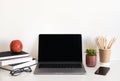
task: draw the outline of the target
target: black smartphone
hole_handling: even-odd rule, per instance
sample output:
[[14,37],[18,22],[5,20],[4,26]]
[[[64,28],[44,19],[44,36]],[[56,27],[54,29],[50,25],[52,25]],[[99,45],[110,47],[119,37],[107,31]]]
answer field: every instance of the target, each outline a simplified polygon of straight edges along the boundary
[[110,69],[110,67],[99,67],[95,72],[95,74],[102,75],[106,75]]

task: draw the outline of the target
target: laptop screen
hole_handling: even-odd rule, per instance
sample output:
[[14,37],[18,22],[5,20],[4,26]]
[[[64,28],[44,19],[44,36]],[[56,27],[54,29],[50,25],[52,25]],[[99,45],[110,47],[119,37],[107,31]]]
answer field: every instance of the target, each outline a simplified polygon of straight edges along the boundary
[[38,53],[39,53],[38,57],[38,61],[41,62],[82,62],[82,38],[81,34],[40,34],[39,37],[39,42]]

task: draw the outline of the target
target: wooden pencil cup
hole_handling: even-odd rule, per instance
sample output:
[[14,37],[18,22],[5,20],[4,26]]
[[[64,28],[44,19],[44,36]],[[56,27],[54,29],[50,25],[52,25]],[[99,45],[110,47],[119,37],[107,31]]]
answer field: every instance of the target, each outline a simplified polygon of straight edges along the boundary
[[110,62],[111,50],[109,49],[99,49],[100,62],[101,63],[109,63]]

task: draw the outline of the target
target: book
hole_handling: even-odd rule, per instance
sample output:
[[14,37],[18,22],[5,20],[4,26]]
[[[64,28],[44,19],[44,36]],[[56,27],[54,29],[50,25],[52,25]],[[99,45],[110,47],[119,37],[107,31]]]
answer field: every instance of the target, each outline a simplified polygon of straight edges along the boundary
[[23,68],[28,66],[32,66],[36,64],[36,60],[34,58],[32,61],[21,63],[13,64],[5,66],[3,66],[0,68],[8,70],[12,70],[20,68]]
[[5,52],[0,52],[0,60],[9,59],[13,58],[24,57],[29,56],[29,53],[23,51],[19,53],[14,53],[10,51],[3,51]]
[[30,56],[26,56],[28,57],[23,57],[10,59],[4,60],[0,60],[0,66],[3,66],[13,64],[25,62],[32,61],[32,57]]

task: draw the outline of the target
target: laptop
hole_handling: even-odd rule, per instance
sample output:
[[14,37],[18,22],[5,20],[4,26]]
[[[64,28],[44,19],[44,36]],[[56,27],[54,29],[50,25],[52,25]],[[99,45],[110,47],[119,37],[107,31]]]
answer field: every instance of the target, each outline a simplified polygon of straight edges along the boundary
[[49,74],[84,74],[86,73],[82,60],[82,35],[80,34],[40,34],[39,36],[38,53],[38,63],[34,72],[34,74],[46,74],[44,75]]

